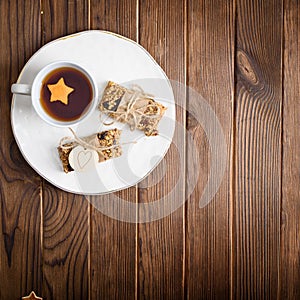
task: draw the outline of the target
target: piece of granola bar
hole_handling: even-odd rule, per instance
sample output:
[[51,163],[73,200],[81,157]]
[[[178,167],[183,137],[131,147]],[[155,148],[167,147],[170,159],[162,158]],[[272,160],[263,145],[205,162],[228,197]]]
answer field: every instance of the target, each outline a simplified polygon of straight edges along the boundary
[[[119,144],[120,136],[121,131],[117,129],[113,129],[109,130],[103,131],[96,134],[90,135],[91,136],[80,138],[84,141],[89,144],[95,146],[93,147],[99,148],[98,154],[99,162],[105,161],[105,160],[118,157],[122,155],[122,149]],[[69,154],[73,148],[79,145],[77,141],[68,142],[58,147],[58,151],[60,159],[61,160],[64,172],[67,173],[74,171],[69,162]],[[112,146],[116,146],[109,149],[101,150],[101,148],[106,148]]]
[[[140,97],[137,97],[131,108],[130,106],[131,96],[136,92],[121,86],[111,81],[109,81],[105,89],[99,105],[99,110],[107,114],[114,119],[121,122],[126,123],[133,129],[137,128],[143,131],[146,136],[154,136],[158,134],[158,129],[157,131],[158,124],[162,117],[166,109],[163,105],[157,102],[149,96],[145,96],[141,93]],[[125,113],[129,111],[130,109],[130,113]]]

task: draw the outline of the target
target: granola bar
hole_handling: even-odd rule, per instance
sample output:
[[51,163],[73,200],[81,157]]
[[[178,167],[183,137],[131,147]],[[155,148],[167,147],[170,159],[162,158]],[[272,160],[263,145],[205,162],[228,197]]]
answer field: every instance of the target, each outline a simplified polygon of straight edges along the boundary
[[[99,149],[98,154],[98,163],[109,159],[114,158],[121,156],[122,152],[121,146],[119,145],[120,135],[121,131],[117,129],[113,129],[104,131],[91,135],[90,136],[81,138],[85,142]],[[72,149],[78,145],[78,141],[71,141],[73,142],[68,142],[61,145],[57,148],[64,172],[67,173],[74,171],[69,162],[69,155]],[[112,146],[116,146],[109,149],[105,149],[101,150],[101,148],[107,148]]]
[[[107,114],[114,119],[124,123],[128,123],[132,130],[136,128],[143,131],[146,136],[153,136],[158,135],[158,129],[157,131],[158,124],[162,117],[166,109],[163,105],[157,102],[149,96],[144,96],[141,92],[130,108],[130,104],[131,98],[135,91],[121,86],[111,81],[109,81],[105,89],[99,105],[99,110]],[[129,109],[131,113],[128,113]]]

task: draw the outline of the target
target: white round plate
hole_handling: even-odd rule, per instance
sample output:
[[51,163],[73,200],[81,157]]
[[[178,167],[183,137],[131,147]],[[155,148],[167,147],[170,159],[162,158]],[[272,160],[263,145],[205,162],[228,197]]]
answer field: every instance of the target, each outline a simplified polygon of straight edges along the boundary
[[60,189],[79,194],[102,194],[127,188],[139,182],[151,172],[163,158],[171,143],[175,127],[175,103],[172,88],[168,79],[164,72],[146,50],[133,41],[115,34],[103,31],[85,31],[58,39],[47,44],[37,51],[30,59],[24,67],[18,79],[18,83],[31,84],[38,71],[49,63],[60,60],[74,61],[87,69],[95,78],[98,84],[100,96],[108,81],[111,80],[122,85],[129,87],[133,84],[138,84],[147,93],[155,95],[155,99],[167,107],[166,112],[159,124],[159,135],[155,137],[147,137],[139,130],[131,131],[126,124],[116,123],[110,126],[104,126],[100,120],[100,113],[97,109],[91,117],[76,127],[73,127],[78,136],[85,136],[111,128],[118,128],[122,130],[121,143],[134,142],[122,146],[124,152],[121,157],[97,164],[96,168],[85,173],[73,172],[65,174],[58,156],[57,147],[61,138],[67,136],[71,136],[69,129],[53,127],[41,120],[32,107],[30,96],[14,95],[12,99],[11,114],[11,122],[16,141],[24,157],[34,170],[48,181]]

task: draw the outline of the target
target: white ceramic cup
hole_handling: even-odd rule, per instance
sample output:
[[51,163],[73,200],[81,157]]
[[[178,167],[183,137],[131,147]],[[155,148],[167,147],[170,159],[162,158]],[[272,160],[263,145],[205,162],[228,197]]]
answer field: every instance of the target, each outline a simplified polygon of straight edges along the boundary
[[[27,95],[31,97],[32,104],[37,114],[46,122],[51,125],[59,127],[67,127],[78,124],[89,117],[95,109],[97,105],[98,99],[98,90],[96,82],[92,75],[83,67],[79,65],[72,62],[61,61],[57,61],[49,64],[40,70],[34,79],[32,85],[28,84],[18,83],[12,84],[11,88],[11,92],[15,94]],[[89,81],[92,87],[93,96],[88,108],[78,119],[70,121],[60,121],[51,117],[43,108],[40,99],[41,89],[44,78],[51,72],[56,69],[62,68],[63,67],[68,67],[76,69],[85,75]]]

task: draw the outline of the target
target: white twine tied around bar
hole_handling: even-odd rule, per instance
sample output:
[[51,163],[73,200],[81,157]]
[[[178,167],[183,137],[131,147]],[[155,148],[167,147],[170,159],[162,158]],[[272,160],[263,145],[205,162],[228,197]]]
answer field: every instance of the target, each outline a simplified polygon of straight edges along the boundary
[[[150,119],[154,119],[161,115],[161,108],[156,104],[150,104],[148,103],[140,107],[134,107],[137,102],[141,100],[145,100],[145,101],[149,102],[149,100],[154,98],[154,95],[143,92],[145,91],[138,85],[132,85],[132,88],[129,90],[128,88],[122,97],[121,101],[118,106],[119,108],[121,105],[122,100],[128,105],[124,108],[124,111],[112,111],[103,107],[109,114],[116,115],[115,120],[109,123],[101,122],[107,126],[113,125],[115,121],[122,121],[130,125],[130,130],[135,130],[138,124],[137,119],[137,115]],[[151,107],[156,108],[156,112],[151,115],[145,113],[145,109]],[[130,123],[133,119],[133,124]],[[101,119],[101,114],[100,117]]]
[[86,149],[94,150],[103,157],[105,157],[105,156],[102,151],[113,149],[118,147],[122,145],[136,143],[135,141],[131,142],[123,143],[117,143],[114,145],[105,147],[101,146],[97,146],[91,143],[92,139],[90,142],[82,139],[77,136],[73,129],[69,127],[68,129],[72,132],[73,136],[74,137],[65,137],[60,140],[59,147],[60,147],[65,150],[74,148],[74,142],[76,145],[80,145]]

